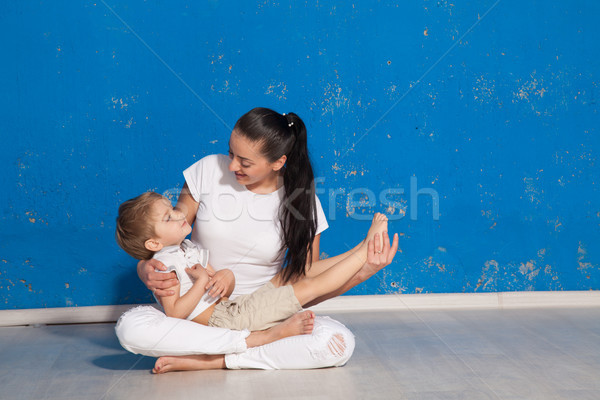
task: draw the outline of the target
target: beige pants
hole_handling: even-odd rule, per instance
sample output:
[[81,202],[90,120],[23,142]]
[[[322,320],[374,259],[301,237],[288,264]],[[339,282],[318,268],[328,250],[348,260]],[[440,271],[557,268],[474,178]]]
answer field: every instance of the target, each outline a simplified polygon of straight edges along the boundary
[[294,294],[293,287],[289,285],[276,288],[270,281],[252,294],[239,296],[234,300],[225,300],[216,305],[211,317],[208,322],[209,326],[212,326],[237,330],[247,329],[251,331],[267,329],[288,318],[303,308]]

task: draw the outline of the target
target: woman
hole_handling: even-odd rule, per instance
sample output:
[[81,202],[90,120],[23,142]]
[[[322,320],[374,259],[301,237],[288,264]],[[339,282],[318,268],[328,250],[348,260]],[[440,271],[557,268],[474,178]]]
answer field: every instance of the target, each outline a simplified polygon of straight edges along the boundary
[[[188,223],[194,227],[191,240],[210,251],[211,263],[215,269],[231,268],[236,276],[236,287],[231,297],[252,292],[267,282],[284,266],[283,274],[285,281],[292,281],[304,275],[318,274],[352,251],[331,258],[329,263],[320,263],[318,269],[311,269],[312,260],[318,260],[320,235],[328,226],[320,203],[314,192],[314,178],[307,148],[307,133],[303,121],[293,113],[283,115],[265,108],[254,108],[237,121],[229,140],[229,158],[222,155],[207,156],[184,171],[185,184],[176,207],[186,213]],[[354,348],[354,338],[350,331],[338,322],[326,317],[316,317],[313,334],[287,338],[264,346],[248,349],[233,348],[229,344],[236,335],[235,331],[219,331],[183,320],[174,320],[148,306],[129,311],[120,318],[116,331],[123,347],[133,352],[151,356],[169,356],[158,359],[154,371],[166,372],[170,370],[224,368],[294,369],[341,366],[350,358]],[[154,269],[166,270],[156,259],[138,263],[138,274],[147,287],[159,295],[172,294],[170,288],[175,282],[174,275],[159,273]],[[342,293],[371,276],[390,262],[394,255],[394,250],[381,265],[367,264],[340,290],[316,300],[314,304]],[[389,251],[389,240],[384,251]]]

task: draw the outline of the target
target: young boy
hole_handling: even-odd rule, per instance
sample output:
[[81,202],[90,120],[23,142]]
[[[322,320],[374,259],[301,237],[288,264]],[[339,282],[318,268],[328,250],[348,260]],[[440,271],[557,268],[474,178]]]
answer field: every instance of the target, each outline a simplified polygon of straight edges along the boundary
[[[302,310],[302,306],[343,286],[368,261],[375,268],[388,265],[397,250],[398,238],[396,233],[391,249],[387,232],[387,216],[376,213],[366,239],[346,257],[335,257],[331,260],[321,260],[313,263],[313,268],[319,268],[319,263],[336,263],[315,277],[306,277],[285,285],[279,274],[252,294],[239,296],[233,300],[226,298],[232,293],[235,283],[235,277],[231,270],[225,269],[215,272],[208,263],[208,251],[200,248],[184,238],[192,231],[184,215],[173,208],[169,200],[154,192],[147,192],[122,204],[119,209],[116,238],[118,243],[124,250],[137,259],[157,258],[169,268],[166,272],[175,271],[179,282],[174,295],[157,297],[167,316],[188,319],[204,325],[240,330],[247,329],[253,331],[267,329]],[[384,241],[384,251],[381,251],[380,234]]]

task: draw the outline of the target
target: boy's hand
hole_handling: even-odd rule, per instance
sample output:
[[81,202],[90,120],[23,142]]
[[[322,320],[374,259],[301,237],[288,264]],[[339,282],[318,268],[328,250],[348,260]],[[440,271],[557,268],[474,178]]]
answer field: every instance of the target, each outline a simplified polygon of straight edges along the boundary
[[207,263],[206,270],[209,276],[210,277],[212,278],[215,274],[216,272],[210,264],[211,263]]
[[156,296],[161,297],[169,296],[175,294],[174,290],[168,290],[170,289],[179,283],[176,276],[176,272],[172,271],[167,273],[163,272],[158,272],[155,270],[162,271],[166,271],[166,266],[161,262],[155,259],[148,260],[139,261],[137,271],[140,279],[148,289],[152,291]]
[[197,264],[193,266],[194,267],[184,269],[194,283],[197,281],[204,281],[208,282],[209,280],[209,276],[207,272],[200,264]]
[[228,269],[222,269],[224,270],[217,271],[212,278],[207,284],[205,288],[207,290],[212,287],[209,293],[210,297],[222,297],[229,294],[230,288],[232,289],[235,283],[235,279],[234,275],[232,271]]

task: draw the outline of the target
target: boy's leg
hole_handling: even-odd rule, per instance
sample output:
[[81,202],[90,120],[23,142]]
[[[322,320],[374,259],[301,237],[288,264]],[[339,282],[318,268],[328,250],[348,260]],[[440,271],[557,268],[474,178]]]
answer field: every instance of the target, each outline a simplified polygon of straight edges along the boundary
[[[295,281],[285,282],[281,279],[282,273],[281,271],[270,281],[277,287],[296,282],[306,278],[310,278],[317,276],[324,272],[328,269],[349,257],[351,257],[361,249],[363,245],[367,245],[369,240],[373,240],[376,233],[382,233],[383,231],[379,225],[374,225],[375,219],[387,221],[387,216],[380,213],[376,213],[370,227],[365,239],[359,243],[353,248],[341,254],[321,260],[313,261],[310,269],[306,271],[306,277],[304,278],[299,278]],[[387,226],[385,228],[386,231]]]
[[[367,241],[363,242],[357,250],[317,276],[305,278],[293,284],[294,292],[299,302],[303,305],[319,297],[336,290],[342,286],[351,278],[356,274],[367,261],[367,256],[369,249],[373,252],[382,253],[382,248],[380,238],[381,232],[387,231],[387,216],[377,213],[373,219],[371,227],[367,236]],[[374,240],[370,240],[371,236]]]

